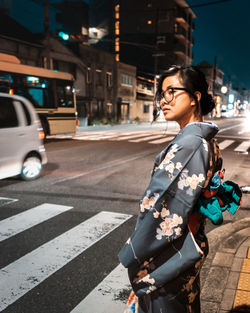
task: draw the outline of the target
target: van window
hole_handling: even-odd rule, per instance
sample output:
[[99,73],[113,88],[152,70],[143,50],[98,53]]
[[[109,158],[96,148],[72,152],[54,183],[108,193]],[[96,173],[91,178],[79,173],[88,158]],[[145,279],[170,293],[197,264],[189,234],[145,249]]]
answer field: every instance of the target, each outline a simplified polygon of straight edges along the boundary
[[31,125],[31,118],[30,113],[28,109],[25,104],[21,101],[18,101],[21,103],[23,110],[25,114],[26,121],[25,125]]
[[0,97],[0,128],[6,128],[17,127],[18,125],[18,121],[16,112],[12,99],[5,97]]

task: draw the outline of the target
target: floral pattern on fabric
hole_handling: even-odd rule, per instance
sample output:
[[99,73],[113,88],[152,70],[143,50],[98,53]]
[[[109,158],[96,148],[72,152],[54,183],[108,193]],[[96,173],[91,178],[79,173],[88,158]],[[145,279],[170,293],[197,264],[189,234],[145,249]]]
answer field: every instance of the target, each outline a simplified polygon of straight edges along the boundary
[[178,184],[177,184],[179,189],[184,190],[186,190],[186,193],[190,195],[192,195],[194,190],[198,187],[198,186],[202,188],[203,186],[199,184],[206,180],[203,174],[204,173],[196,174],[191,175],[193,176],[188,176],[189,172],[188,169],[184,169],[181,173],[179,179]]
[[180,226],[182,223],[183,225],[183,220],[181,216],[174,214],[170,215],[170,212],[164,208],[163,210],[163,214],[159,214],[163,220],[159,225],[160,227],[156,229],[156,234],[157,232],[156,238],[157,240],[161,240],[163,236],[164,237],[168,240],[171,236],[173,240],[175,238],[180,237],[182,230]]
[[158,199],[159,198],[159,194],[158,193],[154,193],[154,195],[150,197],[149,198],[150,190],[149,191],[148,189],[147,194],[142,200],[140,206],[140,210],[141,212],[145,212],[145,210],[149,210],[153,208],[155,204],[155,203]]
[[177,144],[174,144],[164,158],[158,167],[155,167],[154,171],[160,170],[164,170],[163,169],[168,173],[168,177],[171,179],[173,178],[174,174],[174,170],[176,170],[181,171],[181,170],[183,167],[182,163],[178,161],[179,162],[174,163],[172,160],[175,156],[175,155],[179,148]]

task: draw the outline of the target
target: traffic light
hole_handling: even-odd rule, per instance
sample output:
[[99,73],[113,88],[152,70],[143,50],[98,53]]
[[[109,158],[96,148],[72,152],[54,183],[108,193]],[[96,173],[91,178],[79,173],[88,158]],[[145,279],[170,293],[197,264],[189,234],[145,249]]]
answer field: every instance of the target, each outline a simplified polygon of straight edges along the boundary
[[59,31],[59,37],[63,38],[62,39],[66,41],[69,40],[70,37],[69,34],[65,33],[61,31],[60,33]]

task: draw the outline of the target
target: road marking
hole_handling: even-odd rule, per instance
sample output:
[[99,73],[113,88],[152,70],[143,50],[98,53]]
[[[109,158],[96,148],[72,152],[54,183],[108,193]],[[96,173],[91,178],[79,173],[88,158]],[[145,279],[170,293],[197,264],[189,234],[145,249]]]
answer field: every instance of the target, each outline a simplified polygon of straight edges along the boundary
[[157,140],[151,141],[148,143],[153,144],[158,144],[170,141],[174,139],[176,137],[172,136],[171,137],[167,137]]
[[159,135],[153,135],[138,139],[133,140],[129,140],[129,142],[135,142],[133,143],[147,141],[151,139],[162,138],[163,136],[163,134]]
[[248,148],[249,150],[250,145],[250,141],[243,141],[238,147],[234,149],[234,151],[239,152],[247,152]]
[[126,221],[132,217],[132,215],[110,212],[105,212],[103,211],[45,244],[34,250],[10,264],[0,270],[0,310],[4,310],[6,308],[32,289],[68,263],[98,241],[103,238]]
[[223,150],[229,146],[234,142],[236,141],[234,140],[226,140],[222,141],[220,144],[219,142],[219,146],[220,150]]
[[117,141],[126,140],[134,138],[144,137],[150,134],[148,133],[145,133],[141,134],[135,134],[128,136],[118,137],[110,140],[114,141]]
[[224,132],[224,131],[235,128],[241,125],[241,126],[245,125],[242,123],[241,123],[228,127],[220,129],[218,133]]
[[85,298],[69,313],[96,313],[119,312],[124,312],[125,307],[125,303],[122,301],[121,296],[125,290],[130,290],[131,286],[128,277],[127,270],[120,264]]
[[78,140],[94,140],[98,141],[99,140],[103,140],[105,139],[117,137],[116,135],[99,135],[95,136],[80,136],[74,137],[71,139]]
[[73,208],[73,207],[68,206],[51,204],[45,203],[16,215],[5,219],[0,222],[0,241],[7,239],[36,225],[51,218],[69,210]]
[[4,197],[0,197],[0,207],[11,203],[14,202],[18,201],[18,199],[8,198]]

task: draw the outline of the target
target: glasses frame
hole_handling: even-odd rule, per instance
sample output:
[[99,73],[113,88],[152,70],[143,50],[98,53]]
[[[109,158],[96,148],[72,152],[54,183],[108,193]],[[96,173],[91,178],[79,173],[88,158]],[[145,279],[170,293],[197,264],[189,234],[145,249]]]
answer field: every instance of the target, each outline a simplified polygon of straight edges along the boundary
[[[168,88],[160,93],[160,97],[159,101],[160,103],[163,98],[167,103],[173,102],[172,101],[174,100],[175,96],[174,91],[178,90],[182,90],[187,92],[189,94],[193,96],[193,95],[187,88],[181,87],[168,87]],[[171,100],[167,100],[164,95],[167,91],[170,91],[168,90],[172,90],[172,98]]]

